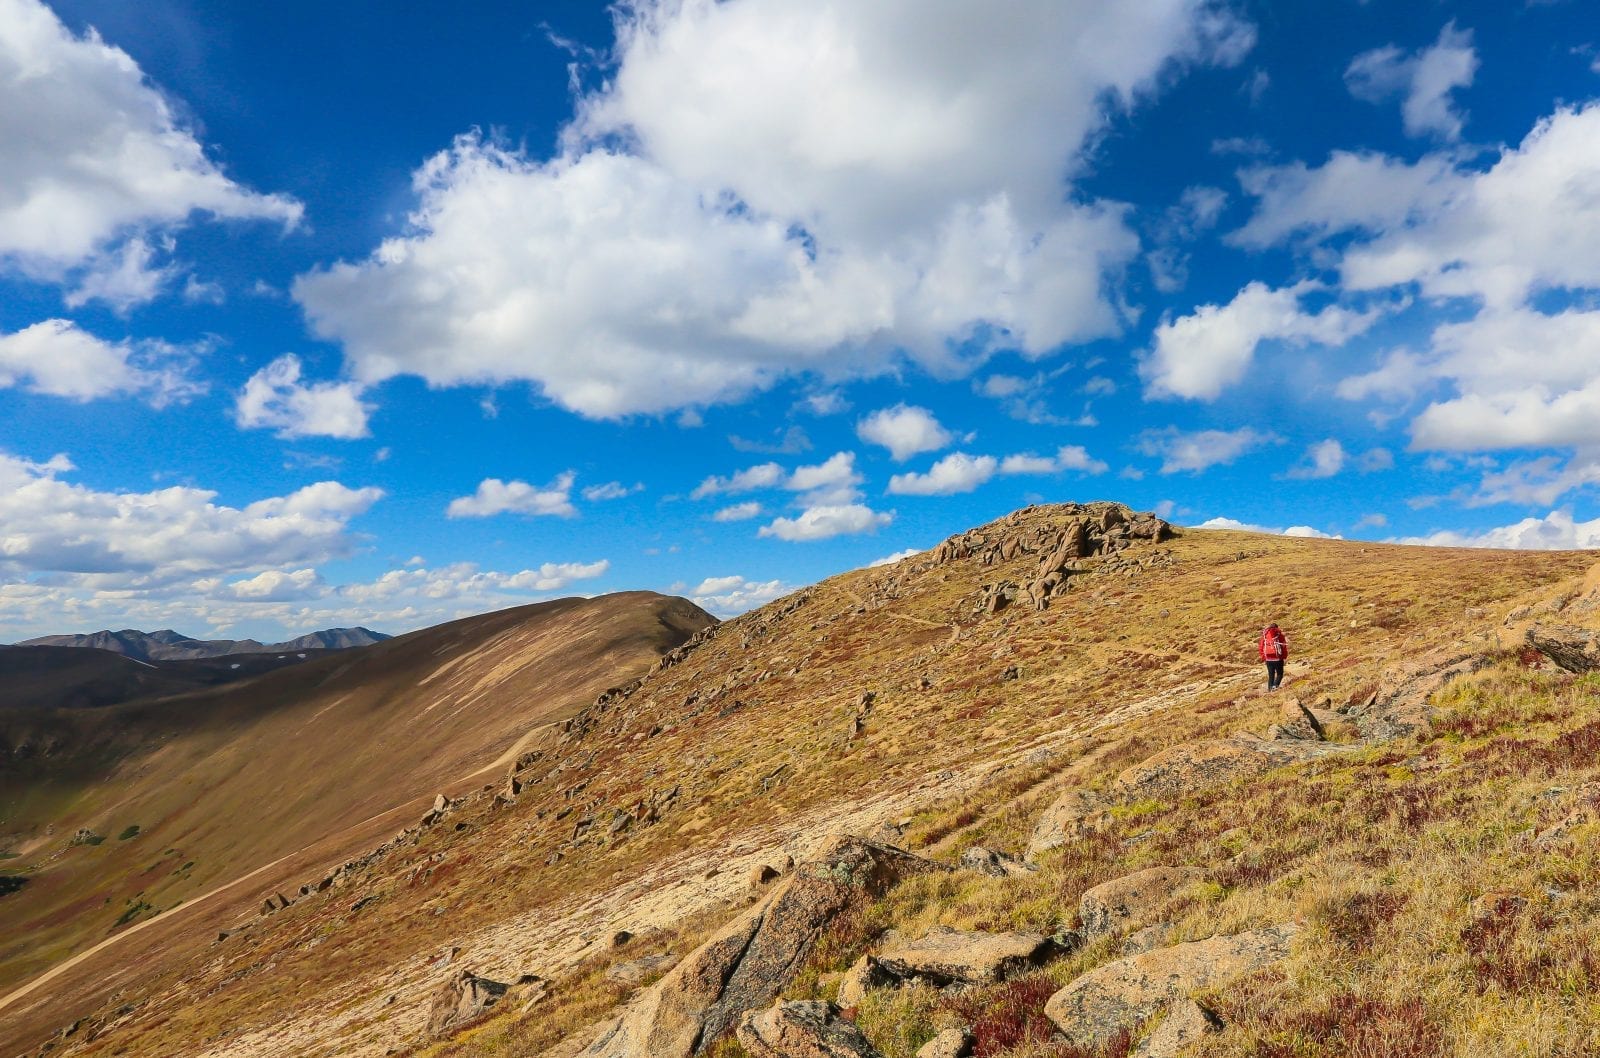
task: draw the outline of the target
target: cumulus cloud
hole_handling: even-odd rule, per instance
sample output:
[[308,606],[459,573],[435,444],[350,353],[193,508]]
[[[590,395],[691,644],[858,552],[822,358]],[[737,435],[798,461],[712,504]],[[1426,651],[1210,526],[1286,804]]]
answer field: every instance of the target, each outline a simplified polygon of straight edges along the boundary
[[293,288],[318,334],[343,344],[353,376],[368,383],[406,372],[438,385],[527,380],[558,404],[588,417],[609,418],[731,401],[797,372],[834,376],[880,372],[906,361],[944,374],[968,369],[1000,342],[1031,357],[1118,331],[1124,319],[1110,288],[1139,247],[1122,206],[1064,192],[1109,116],[1150,96],[1186,65],[1237,62],[1254,40],[1249,27],[1207,0],[1155,0],[1137,5],[1026,0],[998,20],[987,11],[898,0],[869,6],[805,0],[647,0],[618,6],[617,67],[602,89],[583,97],[557,157],[545,161],[475,135],[462,136],[414,174],[418,202],[406,228],[366,258],[302,275]]
[[906,559],[922,553],[924,549],[908,548],[872,561],[867,564],[869,568],[881,567],[894,564]]
[[1070,445],[1060,447],[1054,457],[1040,457],[1028,452],[1008,456],[1000,463],[999,472],[1006,475],[1049,474],[1070,471],[1091,475],[1104,473],[1109,467],[1106,463],[1091,456],[1083,446]]
[[1307,447],[1303,464],[1290,469],[1287,476],[1291,478],[1308,479],[1317,479],[1335,476],[1345,467],[1348,456],[1341,442],[1337,439],[1330,438]]
[[0,142],[7,144],[0,156],[0,266],[43,281],[76,280],[75,302],[99,297],[120,308],[151,298],[165,278],[165,270],[153,266],[147,233],[180,226],[197,212],[220,218],[272,220],[292,227],[301,218],[301,205],[286,196],[257,194],[233,181],[214,163],[159,90],[148,83],[135,60],[91,31],[85,37],[74,36],[48,7],[36,0],[0,0]]
[[756,501],[748,501],[719,509],[712,516],[712,520],[718,522],[730,522],[748,520],[760,516],[764,510],[762,504]]
[[711,496],[777,488],[808,494],[800,502],[808,504],[848,503],[859,497],[858,487],[864,479],[855,469],[853,452],[838,452],[820,464],[799,466],[791,473],[775,463],[758,464],[726,477],[712,476],[705,479],[691,492],[691,499],[703,499]]
[[361,387],[353,382],[302,383],[302,364],[295,354],[285,354],[259,370],[248,379],[235,401],[235,421],[242,428],[265,428],[275,430],[278,437],[288,439],[317,436],[350,439],[369,437],[368,419],[375,406],[361,400]]
[[990,480],[1000,465],[994,457],[986,455],[974,456],[961,452],[955,452],[937,461],[927,472],[898,474],[892,476],[887,491],[891,494],[905,495],[940,496],[971,492]]
[[140,493],[99,491],[61,479],[74,468],[63,455],[41,464],[0,452],[0,570],[19,575],[46,573],[81,574],[105,588],[167,584],[179,578],[226,574],[242,570],[311,565],[351,553],[356,544],[348,523],[371,507],[384,493],[375,487],[353,489],[331,480],[313,484],[284,496],[270,497],[237,508],[216,503],[215,491],[181,486]]
[[578,513],[571,501],[571,492],[576,476],[572,470],[560,474],[547,485],[540,487],[518,480],[508,482],[495,478],[482,480],[473,495],[452,499],[446,510],[447,518],[486,517],[509,513],[537,516],[573,517]]
[[1448,141],[1459,140],[1465,116],[1457,109],[1451,93],[1471,85],[1479,65],[1470,30],[1458,30],[1453,21],[1444,27],[1434,45],[1409,55],[1393,44],[1363,53],[1354,58],[1345,72],[1345,84],[1356,98],[1377,103],[1400,97],[1403,123],[1407,134],[1414,136],[1431,134]]
[[823,505],[808,508],[795,518],[780,517],[759,530],[758,535],[793,542],[821,540],[839,536],[874,532],[893,521],[894,512],[877,512],[861,504]]
[[861,439],[888,449],[893,460],[901,462],[920,453],[939,450],[952,443],[953,437],[927,409],[902,403],[893,407],[876,411],[858,423],[857,434]]
[[709,612],[721,618],[732,617],[765,604],[790,593],[796,589],[780,580],[752,581],[740,575],[707,578],[689,592],[691,600]]
[[1338,347],[1371,327],[1380,315],[1376,310],[1360,313],[1331,304],[1312,314],[1302,309],[1302,298],[1320,287],[1310,280],[1285,288],[1273,289],[1255,280],[1242,289],[1228,305],[1203,305],[1192,314],[1156,326],[1154,348],[1139,368],[1150,395],[1208,400],[1217,398],[1225,388],[1240,381],[1250,368],[1259,344],[1276,339],[1299,347],[1309,343]]
[[1588,521],[1576,521],[1569,510],[1556,510],[1542,517],[1529,517],[1512,524],[1477,532],[1446,530],[1423,536],[1401,538],[1394,542],[1432,546],[1544,550],[1585,549],[1600,547],[1600,518]]
[[116,396],[138,396],[157,407],[189,399],[205,391],[205,386],[191,378],[194,357],[191,351],[158,342],[108,342],[63,319],[49,319],[10,334],[0,333],[0,388],[18,387],[34,392],[82,402]]
[[1160,472],[1164,474],[1183,472],[1199,473],[1215,465],[1228,464],[1250,451],[1280,441],[1275,435],[1247,427],[1232,431],[1210,430],[1183,432],[1174,426],[1161,430],[1146,430],[1140,436],[1137,448],[1142,454],[1162,459]]

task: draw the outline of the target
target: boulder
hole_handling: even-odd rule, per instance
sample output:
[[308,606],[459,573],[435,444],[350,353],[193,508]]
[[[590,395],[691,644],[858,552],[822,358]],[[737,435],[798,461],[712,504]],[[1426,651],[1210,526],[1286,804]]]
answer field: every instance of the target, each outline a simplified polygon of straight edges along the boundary
[[881,1058],[880,1054],[852,1023],[841,1018],[837,1007],[822,1001],[780,1001],[769,1009],[747,1015],[737,1028],[737,1039],[751,1058]]
[[1086,1048],[1100,1046],[1124,1029],[1134,1029],[1163,1007],[1198,990],[1213,987],[1286,958],[1297,925],[1289,924],[1177,945],[1107,963],[1083,975],[1053,995],[1045,1006],[1045,1014],[1060,1031],[1069,1045]]
[[1121,947],[1120,954],[1124,956],[1130,956],[1139,954],[1170,945],[1173,928],[1171,923],[1162,921],[1152,924],[1136,931],[1125,938]]
[[923,937],[908,941],[895,940],[887,944],[876,958],[880,965],[896,977],[921,979],[937,986],[952,984],[993,984],[1039,965],[1055,952],[1055,944],[1048,938],[1038,934],[1018,932],[992,933],[937,928]]
[[1110,820],[1110,801],[1093,791],[1074,788],[1066,791],[1044,812],[1036,824],[1024,858],[1031,861],[1043,852],[1060,847],[1106,825]]
[[910,875],[950,869],[895,848],[848,837],[835,837],[826,842],[815,858],[799,865],[791,874],[771,886],[759,902],[686,957],[661,980],[639,993],[620,1017],[608,1023],[583,1053],[588,1058],[681,1058],[700,1053],[750,1012],[769,1005],[801,966],[832,919],[841,912],[882,896],[891,885]]
[[451,976],[435,993],[430,1006],[427,1028],[428,1034],[436,1038],[446,1036],[484,1014],[508,992],[510,985],[481,977],[466,968]]
[[1081,895],[1079,907],[1085,938],[1089,940],[1114,932],[1127,923],[1163,906],[1182,888],[1204,878],[1204,873],[1196,868],[1156,866],[1094,886]]
[[944,1029],[921,1047],[916,1053],[916,1058],[966,1058],[970,1055],[973,1041],[971,1035],[966,1030],[958,1028]]
[[1154,1031],[1132,1054],[1132,1058],[1178,1058],[1203,1037],[1220,1031],[1223,1025],[1216,1015],[1191,999],[1185,998],[1170,1004],[1165,1015]]

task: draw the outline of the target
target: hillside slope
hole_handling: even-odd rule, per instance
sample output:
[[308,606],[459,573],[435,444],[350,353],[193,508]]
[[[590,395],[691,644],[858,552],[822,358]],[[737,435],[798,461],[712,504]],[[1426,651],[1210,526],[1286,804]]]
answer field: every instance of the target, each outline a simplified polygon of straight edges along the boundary
[[[933,926],[1058,936],[1042,967],[959,994],[924,985],[870,990],[850,1004],[877,1053],[907,1058],[947,1021],[973,1030],[980,1055],[1123,1055],[1129,1035],[1071,1050],[1047,1016],[1082,973],[1115,972],[1135,926],[1160,928],[1137,942],[1164,958],[1184,942],[1247,936],[1294,954],[1209,1002],[1231,1025],[1217,1040],[1235,1054],[1495,1055],[1521,1032],[1561,1046],[1545,1053],[1586,1053],[1600,1015],[1584,997],[1598,984],[1567,949],[1543,964],[1518,960],[1536,922],[1595,932],[1588,860],[1517,860],[1516,845],[1573,808],[1571,790],[1600,771],[1580,754],[1597,719],[1594,677],[1573,677],[1524,641],[1527,621],[1600,620],[1600,583],[1583,581],[1594,554],[1420,549],[1191,529],[1169,540],[1119,507],[1031,507],[894,565],[846,573],[720,626],[671,653],[645,678],[528,741],[500,781],[441,806],[283,907],[234,920],[201,912],[157,922],[175,954],[140,968],[116,951],[51,983],[66,997],[111,973],[117,991],[59,1045],[70,1055],[576,1055],[664,1058],[679,1051],[627,1044],[646,1018],[691,1015],[692,997],[747,976],[707,969],[708,951],[751,951],[756,941],[699,945],[814,881],[853,877],[837,865],[802,867],[835,831],[868,835],[944,864],[891,889],[863,887],[861,899],[798,938],[776,987],[789,996],[839,998],[839,970]],[[1105,933],[1092,933],[1080,899],[1090,887],[1151,866],[1185,870],[1187,881]],[[430,1036],[437,994],[462,968],[518,987],[487,1016]],[[1268,619],[1282,623],[1295,648],[1284,693],[1264,695],[1253,640]],[[1492,897],[1485,926],[1468,904],[1502,884],[1537,913],[1510,930]],[[696,1053],[737,1054],[732,1018],[682,1037]],[[971,844],[1034,861],[976,860],[977,869],[948,871]],[[1403,914],[1422,916],[1404,944],[1384,933]],[[1339,1050],[1342,1030],[1377,1024],[1376,1036]],[[1451,958],[1423,975],[1423,955],[1449,939]],[[43,1004],[16,1004],[34,1031],[49,1024]],[[1428,879],[1426,892],[1387,895],[1408,873]],[[1409,1052],[1379,1046],[1409,1033],[1434,1042]],[[607,1021],[631,995],[628,1021]]]
[[[569,716],[601,691],[644,668],[713,620],[687,601],[642,592],[551,602],[470,618],[359,649],[332,654],[237,685],[95,711],[0,712],[0,848],[13,854],[0,871],[29,876],[22,890],[4,897],[7,927],[0,939],[0,990],[33,978],[94,942],[287,855],[326,864],[371,845],[434,797],[508,754],[531,731]],[[5,1012],[7,1030],[27,1015]]]
[[308,660],[327,651],[308,648],[285,654],[254,653],[176,661],[144,662],[120,653],[91,648],[40,646],[0,647],[0,711],[11,709],[27,710],[96,708],[148,697],[166,697],[254,677]]

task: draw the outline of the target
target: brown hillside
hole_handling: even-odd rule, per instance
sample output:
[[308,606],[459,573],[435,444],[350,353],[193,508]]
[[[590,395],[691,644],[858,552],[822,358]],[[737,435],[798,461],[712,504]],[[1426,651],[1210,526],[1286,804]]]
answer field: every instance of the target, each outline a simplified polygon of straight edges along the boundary
[[[203,908],[155,920],[168,955],[141,965],[115,946],[51,981],[52,1003],[32,994],[3,1011],[18,1024],[0,1042],[13,1048],[94,1009],[65,1045],[71,1055],[539,1055],[565,1037],[586,1044],[610,1010],[661,970],[607,978],[612,964],[662,952],[675,962],[746,903],[752,868],[806,859],[832,830],[868,834],[949,863],[971,842],[1020,856],[1052,799],[1079,786],[1105,836],[1039,852],[1037,870],[1020,879],[973,872],[923,875],[829,927],[785,990],[834,999],[839,984],[820,975],[844,969],[887,928],[1063,931],[1076,926],[1079,896],[1094,883],[1169,862],[1207,879],[1174,910],[1173,941],[1265,928],[1320,912],[1296,902],[1334,897],[1303,879],[1325,844],[1337,878],[1382,877],[1403,851],[1362,852],[1360,827],[1312,837],[1330,795],[1376,822],[1405,807],[1411,754],[1433,734],[1431,666],[1525,665],[1520,628],[1502,621],[1528,604],[1550,615],[1579,593],[1593,554],[1426,549],[1191,530],[1173,539],[1126,538],[1126,549],[1076,559],[1056,552],[1077,516],[1111,527],[1127,512],[1104,505],[1032,507],[892,566],[846,573],[725,624],[670,655],[642,682],[533,737],[499,780],[365,854],[326,889],[239,923]],[[988,1003],[1025,1032],[986,1054],[1113,1054],[1043,1048],[1046,1000],[1076,975],[1117,958],[1111,937],[1053,962],[1026,992],[976,992],[964,1008],[942,993],[907,990],[862,1006],[862,1023],[884,1054],[909,1056],[930,1035],[935,1016],[982,1022]],[[501,983],[534,973],[551,983],[542,1003],[529,987],[452,1041],[429,1042],[429,997],[463,965]],[[1254,635],[1269,618],[1281,622],[1294,646],[1285,693],[1324,712],[1327,740],[1260,742],[1287,697],[1263,695]],[[1312,1016],[1327,996],[1274,981],[1256,984],[1229,1016],[1269,1025],[1255,998]],[[1593,701],[1557,680],[1567,708],[1537,714],[1567,724]],[[1349,769],[1351,777],[1308,785],[1293,777],[1313,767]],[[1257,771],[1229,771],[1242,752],[1270,769],[1256,798]],[[1375,816],[1349,791],[1375,789]],[[1392,1014],[1383,998],[1350,1010]],[[114,994],[79,1000],[108,978]]]
[[[22,891],[3,897],[6,928],[0,936],[0,993],[97,942],[284,856],[328,864],[368,847],[420,812],[439,790],[455,792],[472,774],[506,756],[539,726],[561,721],[609,686],[630,677],[713,620],[687,601],[642,592],[550,602],[475,617],[315,660],[230,687],[92,711],[0,712],[0,848],[14,854],[0,870],[30,876]],[[29,1018],[25,1006],[0,1015],[7,1028]],[[103,839],[97,844],[71,843],[80,827]],[[228,895],[258,903],[260,893],[246,888]]]

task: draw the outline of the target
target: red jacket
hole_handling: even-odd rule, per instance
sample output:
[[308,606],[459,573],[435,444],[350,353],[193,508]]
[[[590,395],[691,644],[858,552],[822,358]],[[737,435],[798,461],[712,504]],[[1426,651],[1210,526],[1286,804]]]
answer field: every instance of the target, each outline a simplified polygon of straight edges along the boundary
[[1274,625],[1262,630],[1258,645],[1258,651],[1262,661],[1286,661],[1289,656],[1289,650],[1287,638],[1280,628]]

